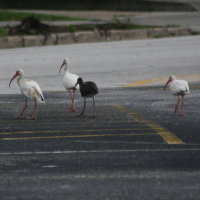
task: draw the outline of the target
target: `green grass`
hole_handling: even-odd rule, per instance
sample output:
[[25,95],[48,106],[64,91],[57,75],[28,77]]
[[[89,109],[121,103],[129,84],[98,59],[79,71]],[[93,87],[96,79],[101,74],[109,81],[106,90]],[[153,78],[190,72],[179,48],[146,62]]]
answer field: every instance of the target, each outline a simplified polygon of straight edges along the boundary
[[113,30],[111,29],[120,30],[126,30],[141,29],[154,28],[159,26],[142,25],[140,25],[132,23],[123,22],[119,23],[111,22],[112,23],[102,24],[88,24],[74,25],[70,25],[70,27],[72,30],[79,31],[94,31],[95,29],[100,31],[107,30]]
[[[114,29],[119,30],[126,30],[141,29],[152,28],[156,28],[153,26],[148,26],[133,24],[126,24],[121,23],[121,24],[110,23],[108,24],[103,24],[99,25],[91,24],[71,25],[67,25],[66,27],[66,31],[69,32],[85,31],[89,31],[100,30],[98,31],[110,30]],[[9,31],[9,28],[7,27],[0,27],[0,37],[7,36]],[[30,33],[28,34],[37,34],[37,30],[36,33],[34,30],[30,30]],[[64,30],[63,32],[65,32]]]
[[9,31],[9,28],[5,27],[0,27],[0,37],[7,36]]
[[[124,30],[143,29],[160,27],[162,26],[157,26],[141,25],[135,24],[128,18],[125,20],[120,20],[119,18],[115,17],[114,17],[112,21],[110,23],[102,24],[87,24],[73,25],[69,25],[65,26],[62,28],[62,32],[68,32],[87,31],[92,31],[96,30],[101,31],[106,31],[114,29],[117,30]],[[64,17],[48,15],[43,15],[37,14],[33,15],[25,13],[19,13],[3,11],[0,10],[0,21],[3,21],[3,19],[7,21],[12,20],[20,20],[27,17],[32,16],[33,16],[40,20],[64,20],[69,20],[69,18],[68,17]],[[9,32],[9,27],[0,27],[0,37],[7,36]],[[37,34],[37,30],[31,30],[28,34],[32,35],[33,34]],[[77,20],[77,18],[70,18],[70,20]]]
[[60,16],[44,14],[25,13],[19,12],[13,12],[4,10],[0,10],[0,21],[20,21],[27,17],[33,16],[34,17],[40,20],[50,21],[63,20],[86,20],[82,18],[77,18],[65,16]]

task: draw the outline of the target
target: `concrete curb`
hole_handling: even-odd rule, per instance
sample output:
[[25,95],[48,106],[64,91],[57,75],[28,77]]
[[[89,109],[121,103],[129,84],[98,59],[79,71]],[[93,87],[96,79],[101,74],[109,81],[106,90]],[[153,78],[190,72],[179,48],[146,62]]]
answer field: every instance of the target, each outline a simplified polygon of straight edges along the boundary
[[4,37],[0,38],[0,48],[8,48],[25,47],[36,46],[53,45],[66,44],[79,43],[90,42],[109,41],[130,40],[135,39],[158,38],[164,37],[181,36],[191,35],[192,33],[190,29],[181,27],[178,27],[174,28],[158,28],[138,30],[113,30],[100,32],[96,31],[90,31],[70,33],[62,33],[46,35],[26,36],[12,36]]

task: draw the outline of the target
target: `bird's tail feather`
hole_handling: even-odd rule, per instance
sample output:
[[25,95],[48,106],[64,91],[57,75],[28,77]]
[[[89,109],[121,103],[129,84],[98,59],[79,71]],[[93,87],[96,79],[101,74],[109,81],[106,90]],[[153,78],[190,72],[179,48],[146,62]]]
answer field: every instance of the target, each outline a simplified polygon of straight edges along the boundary
[[45,103],[45,100],[43,94],[41,93],[34,87],[35,92],[36,90],[37,96],[39,98],[36,98],[39,104],[40,103]]
[[43,96],[41,94],[40,97],[39,102],[41,103],[45,103],[45,100]]

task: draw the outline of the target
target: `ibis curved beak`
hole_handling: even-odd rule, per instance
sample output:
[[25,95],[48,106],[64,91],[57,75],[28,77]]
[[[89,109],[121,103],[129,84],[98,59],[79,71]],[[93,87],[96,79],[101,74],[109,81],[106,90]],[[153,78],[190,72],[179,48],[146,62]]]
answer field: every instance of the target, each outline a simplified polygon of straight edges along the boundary
[[74,87],[75,89],[78,84],[78,80]]
[[168,84],[171,80],[169,79],[165,85],[164,87],[164,91],[165,91]]
[[65,64],[65,62],[63,62],[60,68],[59,73],[60,74],[62,68]]
[[19,74],[16,72],[16,73],[12,78],[10,81],[9,86],[9,88],[12,82]]

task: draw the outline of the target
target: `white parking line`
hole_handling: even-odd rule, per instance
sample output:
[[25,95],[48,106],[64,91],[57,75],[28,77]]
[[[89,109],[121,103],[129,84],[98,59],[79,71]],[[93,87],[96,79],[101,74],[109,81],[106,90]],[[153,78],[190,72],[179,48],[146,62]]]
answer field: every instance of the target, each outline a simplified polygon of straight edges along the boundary
[[77,154],[82,153],[80,154],[95,153],[120,153],[143,152],[176,152],[191,151],[200,151],[200,148],[165,148],[163,149],[136,149],[118,150],[119,149],[113,150],[91,150],[71,151],[45,151],[27,152],[4,152],[0,153],[1,156],[16,155],[38,155],[55,154]]

